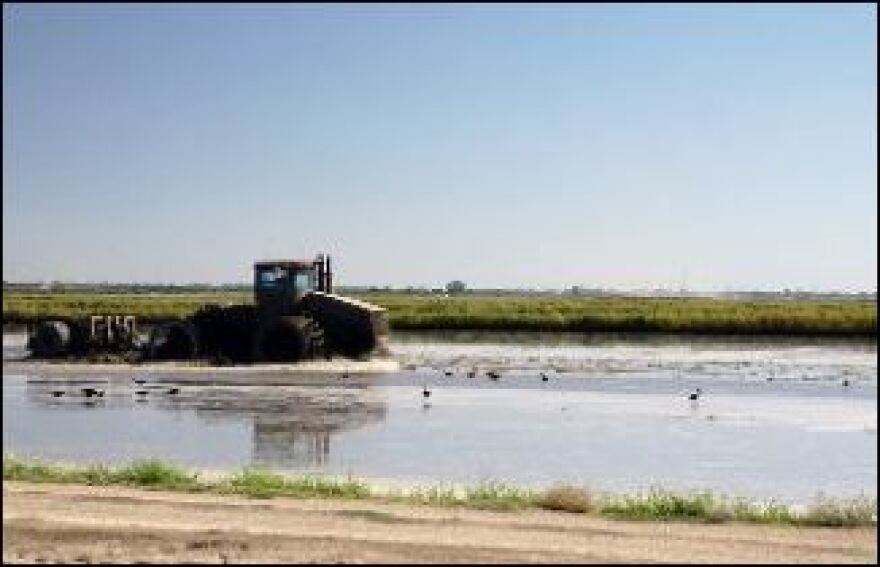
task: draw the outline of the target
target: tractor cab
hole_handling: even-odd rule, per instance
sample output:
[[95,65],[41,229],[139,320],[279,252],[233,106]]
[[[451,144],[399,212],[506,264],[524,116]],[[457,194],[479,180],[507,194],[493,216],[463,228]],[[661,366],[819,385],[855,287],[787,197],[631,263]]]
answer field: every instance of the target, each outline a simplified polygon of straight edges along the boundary
[[299,314],[301,301],[309,292],[316,291],[331,293],[332,288],[329,256],[318,255],[314,261],[286,260],[256,262],[254,266],[254,286],[255,300],[261,319]]

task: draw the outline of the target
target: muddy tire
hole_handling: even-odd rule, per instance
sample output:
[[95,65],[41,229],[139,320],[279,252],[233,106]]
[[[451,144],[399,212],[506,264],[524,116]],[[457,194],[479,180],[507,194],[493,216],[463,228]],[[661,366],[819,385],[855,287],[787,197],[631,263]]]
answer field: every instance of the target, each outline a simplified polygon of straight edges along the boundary
[[196,331],[191,324],[180,322],[172,322],[158,325],[151,330],[148,346],[148,358],[155,360],[187,360],[192,359],[198,354],[198,344]]
[[78,350],[81,340],[79,328],[73,322],[58,320],[39,322],[31,337],[29,338],[27,347],[31,350],[32,355],[39,358],[53,358],[72,353]]
[[318,349],[323,349],[323,334],[316,322],[307,316],[285,316],[263,324],[258,328],[254,342],[254,360],[258,362],[295,362],[314,357]]

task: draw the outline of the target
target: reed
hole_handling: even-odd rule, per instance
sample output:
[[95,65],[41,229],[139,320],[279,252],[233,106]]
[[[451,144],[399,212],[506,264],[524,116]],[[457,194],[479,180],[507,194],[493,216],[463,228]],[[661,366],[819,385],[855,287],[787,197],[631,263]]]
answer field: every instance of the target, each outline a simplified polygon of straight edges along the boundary
[[[446,298],[434,295],[381,293],[356,296],[386,309],[392,330],[522,330],[576,332],[668,332],[672,333],[877,336],[877,303],[872,301],[749,301],[701,298],[592,298],[531,296],[463,296]],[[253,302],[250,293],[221,291],[212,293],[142,294],[60,293],[3,293],[3,323],[26,323],[52,317],[83,317],[93,314],[132,314],[145,322],[185,318],[206,304],[245,304]]]

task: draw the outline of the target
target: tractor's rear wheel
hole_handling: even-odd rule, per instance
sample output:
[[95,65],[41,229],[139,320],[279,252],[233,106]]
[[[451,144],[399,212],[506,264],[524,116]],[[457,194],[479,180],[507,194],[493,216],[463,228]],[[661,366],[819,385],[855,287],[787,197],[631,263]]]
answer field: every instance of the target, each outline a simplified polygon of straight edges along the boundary
[[51,358],[73,353],[80,350],[82,341],[81,331],[73,321],[54,320],[40,322],[28,342],[28,347],[36,358]]
[[198,351],[197,333],[192,325],[182,322],[172,322],[158,325],[151,330],[148,346],[149,359],[168,360],[191,359],[195,357]]
[[309,316],[285,316],[265,323],[259,326],[254,340],[254,359],[258,362],[294,362],[313,357],[319,352],[323,350],[323,333],[317,323]]

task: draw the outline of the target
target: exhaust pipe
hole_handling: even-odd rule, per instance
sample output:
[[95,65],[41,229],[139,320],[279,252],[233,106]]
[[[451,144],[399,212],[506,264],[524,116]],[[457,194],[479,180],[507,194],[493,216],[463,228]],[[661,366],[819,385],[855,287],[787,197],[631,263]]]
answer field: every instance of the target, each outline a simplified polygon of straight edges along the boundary
[[332,282],[332,277],[330,256],[329,254],[325,256],[326,268],[325,266],[326,288],[326,293],[333,293]]
[[317,269],[317,285],[318,291],[326,291],[325,286],[324,253],[318,254],[314,262],[314,264]]

